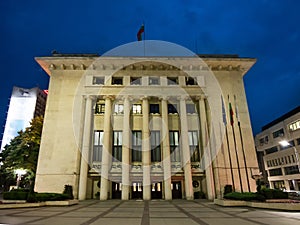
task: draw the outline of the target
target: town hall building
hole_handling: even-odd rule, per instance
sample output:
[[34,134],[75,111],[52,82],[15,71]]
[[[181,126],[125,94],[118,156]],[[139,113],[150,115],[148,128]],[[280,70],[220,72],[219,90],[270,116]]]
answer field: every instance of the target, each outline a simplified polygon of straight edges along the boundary
[[208,199],[221,198],[225,185],[232,185],[235,191],[255,191],[255,181],[252,177],[258,170],[256,155],[243,81],[243,77],[256,61],[252,58],[241,58],[236,55],[199,55],[195,57],[169,56],[100,56],[93,54],[63,54],[55,53],[51,56],[35,58],[38,63],[50,77],[49,88],[35,184],[35,192],[62,192],[65,184],[72,185],[75,198],[80,200],[97,198],[101,200],[114,199],[142,199],[146,200],[155,199],[193,199],[203,195]]

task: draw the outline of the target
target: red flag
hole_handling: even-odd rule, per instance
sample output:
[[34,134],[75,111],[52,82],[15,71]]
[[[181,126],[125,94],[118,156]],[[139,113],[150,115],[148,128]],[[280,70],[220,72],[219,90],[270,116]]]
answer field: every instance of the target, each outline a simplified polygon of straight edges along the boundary
[[137,38],[139,42],[140,41],[142,40],[142,33],[144,33],[144,25],[142,25],[139,30],[137,34]]

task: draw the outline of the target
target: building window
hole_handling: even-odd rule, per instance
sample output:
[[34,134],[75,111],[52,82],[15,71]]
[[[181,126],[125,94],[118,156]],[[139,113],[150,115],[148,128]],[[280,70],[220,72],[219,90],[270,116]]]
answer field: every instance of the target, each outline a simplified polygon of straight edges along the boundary
[[279,130],[278,130],[274,132],[273,133],[273,138],[282,137],[284,136],[284,131],[285,130],[281,129]]
[[167,77],[167,84],[170,85],[178,85],[178,78],[176,77]]
[[150,104],[150,113],[157,114],[159,114],[159,104]]
[[168,104],[168,114],[177,114],[178,113],[177,109],[177,105],[175,104]]
[[142,112],[142,108],[141,104],[133,104],[132,107],[132,113],[135,114],[141,114]]
[[94,137],[93,154],[93,158],[92,156],[93,161],[101,162],[102,160],[103,141],[103,131],[96,131],[98,130],[94,131]]
[[160,162],[161,160],[161,156],[160,139],[160,131],[151,131],[151,161],[154,162]]
[[169,131],[170,150],[170,154],[171,162],[180,162],[180,156],[179,139],[179,132],[177,131]]
[[289,127],[290,131],[294,131],[300,129],[300,120],[294,122],[290,124],[289,123]]
[[115,85],[122,85],[123,83],[123,78],[121,77],[112,77],[112,84]]
[[104,77],[93,77],[93,84],[96,85],[104,85]]
[[186,80],[186,85],[188,86],[193,85],[197,85],[197,81],[196,78],[190,77],[186,77],[185,82]]
[[191,158],[191,162],[199,162],[200,160],[199,146],[198,139],[198,131],[190,131],[188,132],[189,144],[190,154]]
[[133,85],[141,85],[141,77],[131,77],[130,80],[130,84]]
[[149,85],[159,85],[160,84],[160,80],[159,77],[149,77]]
[[280,150],[284,150],[289,148],[293,146],[295,146],[295,144],[294,140],[292,140],[288,142],[290,144],[285,146],[279,145],[280,146]]
[[299,172],[298,166],[288,166],[290,167],[286,167],[284,168],[286,176],[287,175],[298,174]]
[[122,131],[114,131],[113,134],[113,147],[112,152],[113,160],[114,162],[118,161],[122,161]]
[[95,109],[95,114],[104,114],[105,110],[105,104],[101,104],[97,103]]
[[299,138],[295,141],[297,141],[297,145],[300,145],[300,138]]
[[133,131],[132,134],[132,162],[142,162],[142,132],[140,131]]
[[276,168],[278,169],[273,169],[269,170],[270,177],[271,176],[278,176],[282,175],[282,172],[281,168]]
[[195,114],[196,113],[195,104],[186,104],[186,110],[188,114]]
[[122,104],[115,104],[114,107],[114,113],[119,114],[123,114],[124,110],[124,105]]
[[266,155],[267,154],[270,154],[278,151],[277,146],[275,146],[273,147],[265,150]]

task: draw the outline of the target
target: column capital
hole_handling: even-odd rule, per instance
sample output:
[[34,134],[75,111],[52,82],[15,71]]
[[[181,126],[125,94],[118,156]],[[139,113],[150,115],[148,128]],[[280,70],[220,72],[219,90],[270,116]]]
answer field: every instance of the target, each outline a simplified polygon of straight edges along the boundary
[[168,101],[170,98],[170,96],[159,96],[159,100],[163,101],[162,100]]
[[195,96],[195,99],[198,100],[198,101],[207,99],[208,96],[204,94],[199,95]]
[[94,100],[96,100],[96,96],[94,95],[83,95],[84,99],[87,99],[85,100],[89,99],[93,101]]
[[149,100],[150,97],[145,95],[145,96],[140,97],[141,100]]
[[115,96],[111,95],[105,95],[102,97],[105,101],[107,99],[114,100],[115,98]]
[[181,101],[185,101],[191,99],[191,96],[187,95],[181,95],[183,96],[179,96],[178,95],[177,100]]

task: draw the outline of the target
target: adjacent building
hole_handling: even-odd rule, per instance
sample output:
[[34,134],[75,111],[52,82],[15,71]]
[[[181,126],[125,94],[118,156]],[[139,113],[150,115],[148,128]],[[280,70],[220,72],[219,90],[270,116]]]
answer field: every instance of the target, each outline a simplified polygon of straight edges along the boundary
[[47,95],[47,91],[41,90],[37,87],[29,89],[25,88],[18,87],[14,86],[10,99],[4,131],[3,136],[1,147],[1,151],[4,149],[5,145],[9,144],[12,139],[17,136],[19,131],[24,129],[30,125],[30,121],[37,116],[44,115],[46,103]]
[[261,132],[255,136],[255,141],[260,169],[262,171],[265,182],[271,187],[269,188],[280,189],[290,191],[300,191],[300,165],[299,161],[300,137],[300,106],[299,106],[271,122],[263,127]]
[[[50,77],[49,94],[45,116],[35,186],[35,192],[62,192],[64,185],[68,184],[73,186],[74,196],[80,200],[99,197],[103,200],[115,198],[126,200],[140,198],[145,200],[154,199],[173,199],[178,198],[193,199],[202,191],[209,200],[221,196],[225,185],[232,184],[236,191],[255,191],[255,181],[250,174],[257,173],[258,168],[254,143],[243,82],[243,76],[252,66],[256,60],[252,58],[241,58],[236,55],[202,55],[198,57],[169,57],[99,56],[91,54],[57,54],[47,57],[37,57],[36,60]],[[230,124],[229,103],[239,108],[238,120],[234,117],[235,122]]]

